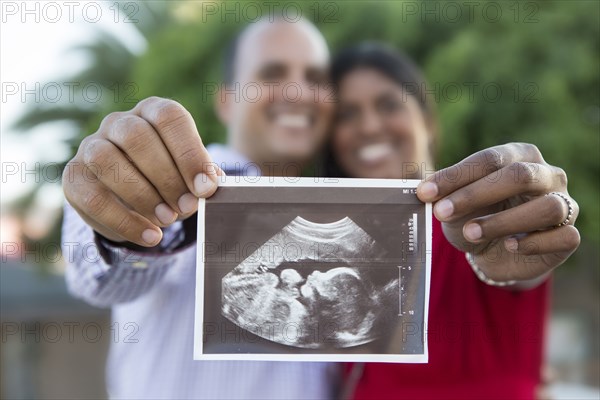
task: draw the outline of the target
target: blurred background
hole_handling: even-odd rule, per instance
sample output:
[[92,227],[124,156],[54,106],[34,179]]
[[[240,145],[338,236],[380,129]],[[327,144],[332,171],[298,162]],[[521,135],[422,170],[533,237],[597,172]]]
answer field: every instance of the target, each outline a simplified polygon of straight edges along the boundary
[[328,1],[316,2],[210,1],[94,2],[1,1],[0,49],[2,190],[1,195],[1,302],[0,393],[3,398],[105,398],[103,365],[108,344],[126,337],[127,327],[111,325],[109,311],[89,307],[68,296],[62,277],[66,259],[60,252],[61,170],[84,136],[94,132],[103,116],[112,111],[129,109],[150,94],[176,99],[192,112],[205,143],[224,141],[224,132],[212,111],[214,86],[219,83],[224,47],[240,27],[261,17],[280,16],[292,21],[302,16],[318,24],[334,52],[344,46],[367,39],[387,41],[407,52],[424,70],[440,114],[441,142],[438,167],[444,167],[484,147],[512,141],[535,142],[549,163],[563,167],[569,176],[569,191],[582,207],[577,224],[583,238],[579,251],[554,273],[554,291],[547,354],[554,398],[599,398],[600,256],[599,206],[600,144],[600,1],[572,0],[568,1],[383,1]]

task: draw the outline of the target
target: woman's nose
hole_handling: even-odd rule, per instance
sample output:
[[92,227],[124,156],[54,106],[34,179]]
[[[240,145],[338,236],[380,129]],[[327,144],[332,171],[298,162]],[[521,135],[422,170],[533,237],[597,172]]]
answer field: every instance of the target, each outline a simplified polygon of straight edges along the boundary
[[381,120],[374,112],[370,112],[365,114],[362,120],[361,127],[361,134],[365,136],[376,136],[380,134],[382,129],[382,125]]

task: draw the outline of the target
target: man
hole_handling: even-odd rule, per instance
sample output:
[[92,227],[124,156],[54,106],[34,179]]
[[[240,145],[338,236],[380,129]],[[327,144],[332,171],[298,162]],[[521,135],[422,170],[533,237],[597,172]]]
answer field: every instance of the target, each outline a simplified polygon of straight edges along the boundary
[[[76,155],[66,168],[63,180],[65,195],[72,208],[67,205],[63,231],[63,243],[74,250],[74,258],[67,271],[67,280],[72,293],[94,305],[112,307],[114,324],[121,340],[112,344],[107,367],[108,391],[113,398],[331,398],[335,380],[329,375],[330,366],[324,363],[193,361],[194,284],[195,280],[195,242],[194,217],[199,197],[209,197],[216,189],[216,174],[255,171],[271,174],[296,173],[311,160],[323,143],[333,104],[325,100],[325,90],[329,55],[324,39],[315,27],[306,22],[293,23],[261,21],[248,27],[239,37],[232,53],[227,74],[228,88],[216,97],[217,112],[227,127],[229,146],[203,146],[194,121],[181,105],[171,100],[152,98],[141,101],[132,111],[110,114],[104,119],[98,131],[83,141]],[[261,95],[238,96],[250,90],[261,90]],[[245,168],[250,159],[257,168]],[[93,257],[91,249],[97,249],[101,256]]]

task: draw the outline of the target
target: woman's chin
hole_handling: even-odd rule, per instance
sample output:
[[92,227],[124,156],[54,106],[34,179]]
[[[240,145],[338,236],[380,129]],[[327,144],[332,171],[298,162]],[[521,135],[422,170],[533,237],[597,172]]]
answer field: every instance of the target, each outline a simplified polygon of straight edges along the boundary
[[403,179],[402,171],[392,167],[388,165],[381,165],[379,166],[373,166],[362,168],[354,176],[358,178],[381,179]]
[[377,163],[367,163],[356,161],[349,175],[350,176],[358,178],[383,179],[420,179],[420,172],[417,164],[413,162],[403,162],[397,159],[387,159]]

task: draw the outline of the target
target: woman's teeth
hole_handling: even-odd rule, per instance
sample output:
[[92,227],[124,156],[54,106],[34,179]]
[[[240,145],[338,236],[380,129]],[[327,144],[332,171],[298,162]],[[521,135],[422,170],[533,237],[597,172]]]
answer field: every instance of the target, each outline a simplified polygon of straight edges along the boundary
[[388,144],[383,143],[379,144],[374,144],[365,146],[361,148],[358,152],[358,156],[362,162],[372,163],[380,161],[393,153],[393,148]]
[[285,128],[289,128],[298,129],[308,128],[310,124],[310,120],[309,116],[305,115],[293,114],[281,114],[277,117],[276,122],[277,124]]

